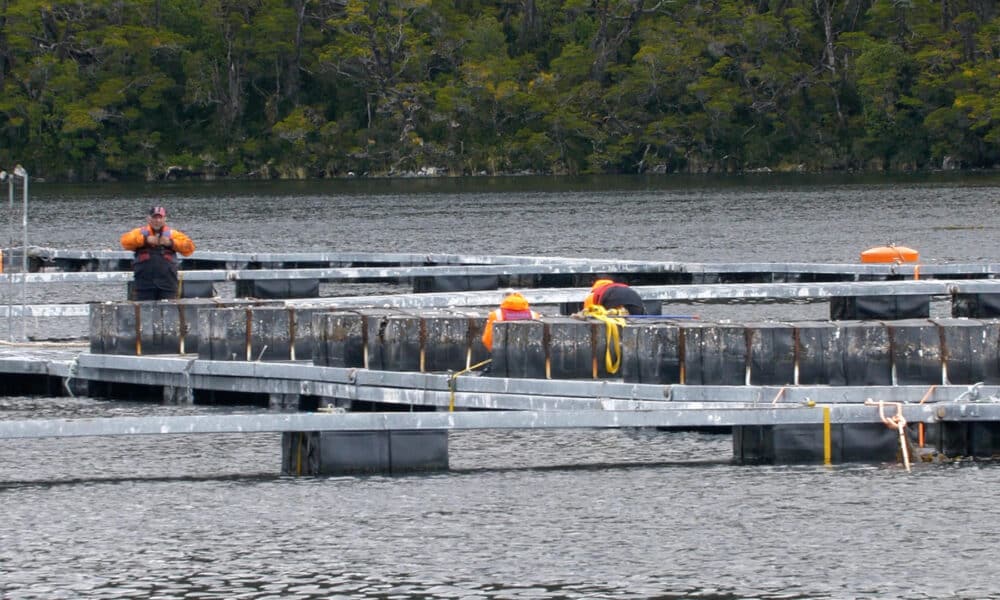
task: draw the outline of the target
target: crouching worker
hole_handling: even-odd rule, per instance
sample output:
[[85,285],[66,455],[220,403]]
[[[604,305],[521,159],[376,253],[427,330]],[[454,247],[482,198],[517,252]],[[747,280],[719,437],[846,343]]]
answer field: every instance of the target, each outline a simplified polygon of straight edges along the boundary
[[617,309],[627,311],[626,315],[645,315],[645,309],[643,300],[635,290],[623,283],[619,283],[606,278],[596,280],[584,301],[584,307],[583,312],[585,313],[594,306],[600,306],[609,311]]
[[509,289],[501,303],[499,308],[489,313],[481,339],[486,349],[492,351],[493,333],[493,323],[502,321],[535,320],[542,318],[540,313],[530,309],[527,299],[519,293]]

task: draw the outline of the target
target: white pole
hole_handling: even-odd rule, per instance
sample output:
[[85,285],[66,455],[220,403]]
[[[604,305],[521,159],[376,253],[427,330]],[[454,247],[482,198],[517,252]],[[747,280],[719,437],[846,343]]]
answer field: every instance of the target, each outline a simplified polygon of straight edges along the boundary
[[[4,170],[0,172],[0,182],[8,180],[9,200],[8,212],[9,224],[9,236],[8,255],[13,246],[14,235],[13,222],[13,209],[14,187],[13,175]],[[14,341],[13,335],[13,318],[12,309],[13,287],[13,280],[11,279],[5,290],[5,296],[7,303],[7,309],[8,331],[9,341]]]
[[23,209],[22,222],[23,240],[22,263],[22,310],[21,314],[22,326],[22,339],[27,340],[26,328],[27,281],[28,265],[28,199],[29,177],[25,169],[19,164],[15,166],[14,174],[23,179]]

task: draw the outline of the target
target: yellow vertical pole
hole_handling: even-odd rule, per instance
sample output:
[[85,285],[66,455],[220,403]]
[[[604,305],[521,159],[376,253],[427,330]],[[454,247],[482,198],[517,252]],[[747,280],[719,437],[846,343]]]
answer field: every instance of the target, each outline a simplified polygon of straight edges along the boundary
[[823,406],[823,434],[824,456],[824,465],[830,465],[832,461],[831,422],[831,412],[829,406]]

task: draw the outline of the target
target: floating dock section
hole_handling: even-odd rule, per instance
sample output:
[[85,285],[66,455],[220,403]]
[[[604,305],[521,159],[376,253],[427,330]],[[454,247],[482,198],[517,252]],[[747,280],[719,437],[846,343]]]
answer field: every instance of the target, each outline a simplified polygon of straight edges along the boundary
[[[743,464],[896,460],[900,457],[991,457],[1000,451],[1000,286],[995,265],[925,266],[893,265],[714,265],[510,257],[336,254],[244,256],[200,252],[183,274],[187,283],[235,282],[237,298],[194,298],[163,302],[99,302],[84,306],[90,327],[86,347],[64,352],[12,346],[0,353],[3,393],[68,393],[180,403],[251,404],[286,412],[218,420],[62,422],[0,422],[0,436],[109,435],[267,430],[283,432],[283,471],[292,474],[403,472],[448,468],[448,430],[491,427],[623,427],[694,428],[732,431],[734,460]],[[662,302],[830,301],[830,321],[712,321],[656,315],[613,321],[568,316],[596,273],[612,273],[635,286],[654,313]],[[38,273],[0,275],[10,284],[85,281],[125,282],[132,274],[111,272],[130,256],[34,252],[32,262]],[[505,284],[531,289],[531,304],[548,310],[541,320],[495,323],[492,353],[480,341],[487,312],[495,307]],[[332,282],[412,282],[416,294],[321,298],[317,285]],[[931,300],[951,301],[951,317],[929,317]],[[7,305],[1,309],[8,319],[47,311]],[[57,305],[48,314],[64,316],[72,311]]]
[[493,361],[486,376],[549,379],[594,379],[621,378],[624,382],[693,385],[924,385],[1000,383],[1000,320],[952,318],[879,321],[828,321],[723,323],[657,318],[627,319],[622,327],[596,320],[547,315],[539,320],[494,323],[494,352],[488,353],[480,341],[486,311],[411,310],[367,308],[340,310],[321,307],[292,307],[257,302],[221,303],[208,300],[187,300],[174,302],[95,304],[91,313],[90,348],[92,353],[137,355],[190,354],[209,360],[270,361],[309,361],[316,365],[421,372],[460,371],[489,358]]
[[[857,405],[872,396],[889,401],[904,390],[908,404],[941,403],[940,392],[955,399],[981,383],[1000,384],[1000,322],[974,319],[918,319],[887,321],[717,323],[651,318],[630,320],[610,339],[607,322],[549,315],[540,320],[496,323],[492,356],[479,343],[485,312],[423,309],[298,307],[252,302],[221,303],[190,300],[154,303],[105,303],[92,312],[91,353],[77,358],[75,378],[93,378],[89,392],[114,396],[116,386],[161,386],[163,399],[192,402],[203,395],[218,403],[218,393],[262,393],[267,406],[284,409],[350,411],[366,406],[422,412],[444,410],[588,410],[598,406],[657,412],[680,406],[700,419],[676,419],[700,428],[731,429],[734,460],[743,464],[897,460],[903,442],[914,456],[993,456],[1000,441],[996,422],[946,419],[919,412],[921,433],[911,426],[903,435],[874,418],[876,409]],[[283,468],[286,473],[313,474],[372,472],[397,473],[448,468],[447,431],[284,431]],[[725,411],[814,407],[825,398],[838,409],[847,404],[868,413],[869,422],[798,423],[783,413],[763,425],[716,418]],[[609,340],[620,339],[620,370],[608,368]],[[493,361],[487,373],[457,374],[490,357]]]
[[[185,297],[205,297],[214,293],[213,283],[235,282],[235,297],[263,299],[320,298],[320,283],[380,282],[396,284],[410,283],[415,293],[444,293],[512,287],[528,289],[587,288],[596,276],[609,276],[642,289],[643,298],[649,302],[686,298],[703,299],[729,297],[784,297],[777,286],[786,285],[798,295],[808,286],[812,297],[830,297],[832,320],[883,318],[927,318],[930,295],[950,294],[955,305],[952,316],[990,318],[1000,316],[1000,282],[993,281],[1000,272],[1000,264],[923,264],[695,263],[543,257],[339,252],[335,253],[273,253],[247,254],[200,251],[182,261],[181,279]],[[131,281],[131,253],[119,251],[76,251],[29,247],[28,252],[29,273],[6,272],[0,276],[0,283],[102,282],[124,284]],[[923,295],[897,287],[880,295],[863,289],[858,295],[835,283],[909,282],[928,291]],[[961,291],[927,283],[947,281],[995,283]],[[696,291],[690,294],[654,288],[712,286],[715,292]],[[19,263],[23,248],[6,248],[3,257],[12,266]],[[563,300],[566,315],[577,309],[580,296]],[[723,289],[733,285],[750,287],[739,291]]]

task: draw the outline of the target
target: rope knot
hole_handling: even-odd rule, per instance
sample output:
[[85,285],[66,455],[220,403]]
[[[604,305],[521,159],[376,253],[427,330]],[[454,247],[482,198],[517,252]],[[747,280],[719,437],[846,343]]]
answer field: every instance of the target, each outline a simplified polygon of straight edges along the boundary
[[[909,473],[910,469],[909,454],[906,442],[905,429],[907,423],[903,414],[902,403],[894,402],[875,401],[869,398],[865,402],[866,405],[878,405],[880,419],[889,428],[898,431],[901,452],[905,468]],[[887,404],[896,407],[896,413],[891,416],[886,416],[884,408]]]

